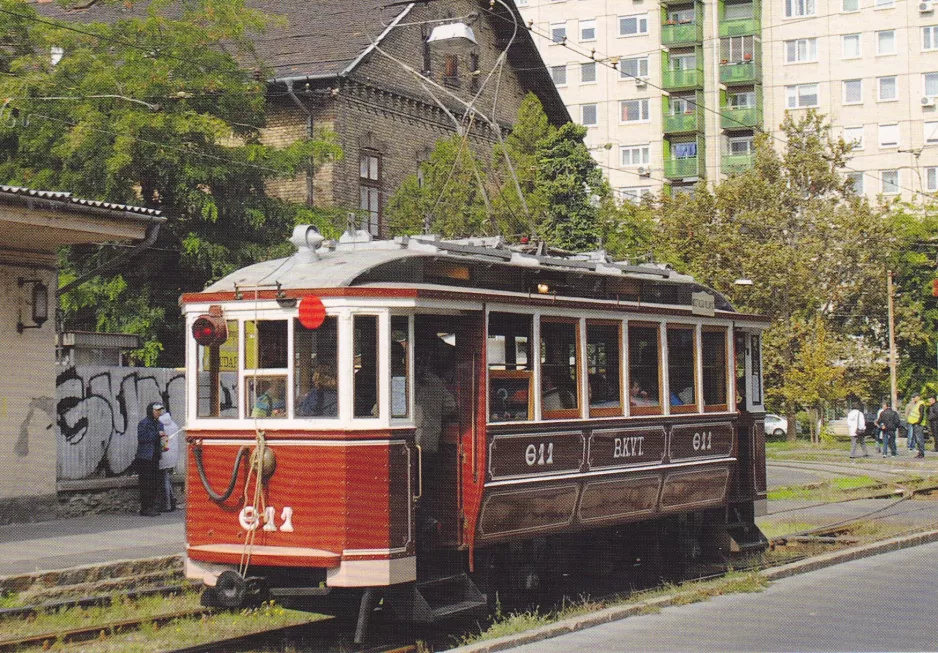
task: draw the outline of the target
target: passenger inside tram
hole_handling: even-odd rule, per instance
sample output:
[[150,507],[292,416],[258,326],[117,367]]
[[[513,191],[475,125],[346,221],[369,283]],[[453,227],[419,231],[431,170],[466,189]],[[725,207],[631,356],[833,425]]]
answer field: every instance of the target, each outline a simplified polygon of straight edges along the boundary
[[310,389],[297,407],[296,412],[298,416],[327,417],[337,417],[338,400],[337,385],[337,368],[335,359],[327,350],[313,359]]
[[261,378],[256,381],[255,392],[251,414],[253,418],[270,417],[285,417],[285,406],[284,393],[285,379],[278,378],[270,379]]

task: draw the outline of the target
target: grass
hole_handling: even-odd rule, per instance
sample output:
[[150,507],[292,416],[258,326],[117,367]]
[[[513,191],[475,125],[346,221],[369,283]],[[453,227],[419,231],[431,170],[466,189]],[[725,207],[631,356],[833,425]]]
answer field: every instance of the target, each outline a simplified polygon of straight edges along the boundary
[[636,605],[638,615],[660,613],[661,605],[649,603],[653,598],[672,597],[669,605],[682,605],[704,601],[716,596],[737,593],[762,592],[770,582],[756,572],[730,572],[720,578],[677,585],[669,583],[657,588],[601,601],[595,601],[585,597],[575,602],[567,603],[558,610],[546,613],[532,610],[504,615],[497,609],[490,624],[476,633],[464,635],[458,639],[458,645],[466,645],[524,632],[567,619],[599,611],[607,607]]
[[860,476],[837,477],[820,483],[802,486],[790,486],[778,488],[768,491],[768,500],[809,500],[823,502],[830,502],[839,501],[849,498],[866,496],[873,488],[881,488],[883,484],[869,476],[859,475]]

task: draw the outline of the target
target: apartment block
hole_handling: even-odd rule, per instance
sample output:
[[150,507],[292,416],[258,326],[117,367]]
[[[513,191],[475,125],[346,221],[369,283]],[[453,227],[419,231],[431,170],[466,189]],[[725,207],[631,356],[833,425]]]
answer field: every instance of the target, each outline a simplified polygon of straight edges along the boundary
[[572,117],[588,127],[587,144],[622,199],[636,200],[647,194],[688,192],[701,178],[713,183],[752,166],[752,140],[757,131],[769,131],[780,148],[784,142],[778,127],[787,112],[798,114],[812,107],[829,117],[836,133],[855,144],[854,156],[843,171],[859,191],[872,198],[880,194],[911,199],[917,193],[938,192],[938,2],[919,0],[518,0],[518,5]]

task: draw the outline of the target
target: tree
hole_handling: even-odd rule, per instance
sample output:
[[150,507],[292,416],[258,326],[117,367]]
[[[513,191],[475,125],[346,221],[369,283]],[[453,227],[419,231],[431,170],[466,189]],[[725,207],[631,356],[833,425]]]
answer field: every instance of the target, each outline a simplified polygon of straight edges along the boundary
[[[18,0],[0,0],[0,45],[0,79],[0,95],[19,116],[0,125],[0,180],[32,187],[67,190],[86,197],[163,209],[168,219],[154,247],[111,277],[94,277],[61,300],[66,326],[131,332],[142,335],[146,346],[136,355],[145,364],[179,365],[183,359],[178,297],[245,264],[286,251],[285,236],[299,220],[327,224],[330,216],[267,196],[265,183],[342,154],[327,134],[278,149],[261,144],[266,92],[262,63],[254,57],[248,34],[266,29],[269,19],[240,0],[155,1],[110,24],[61,25],[38,17],[31,6]],[[63,259],[63,283],[91,272],[123,250],[122,246],[73,247]],[[61,48],[61,61],[50,60],[52,48]]]
[[[832,135],[829,122],[813,111],[798,119],[787,116],[781,127],[786,145],[779,153],[767,135],[757,135],[754,167],[741,175],[731,177],[710,191],[700,184],[694,197],[679,196],[661,201],[656,253],[727,296],[736,306],[774,318],[766,336],[765,366],[767,395],[794,422],[794,412],[803,402],[779,389],[798,386],[791,378],[801,349],[810,344],[804,327],[821,314],[839,336],[871,329],[869,306],[886,307],[884,281],[888,255],[895,250],[897,239],[886,212],[855,194],[841,172],[849,160],[850,146]],[[755,282],[749,286],[736,286],[733,280],[744,276]],[[789,429],[789,438],[795,438],[795,429]]]

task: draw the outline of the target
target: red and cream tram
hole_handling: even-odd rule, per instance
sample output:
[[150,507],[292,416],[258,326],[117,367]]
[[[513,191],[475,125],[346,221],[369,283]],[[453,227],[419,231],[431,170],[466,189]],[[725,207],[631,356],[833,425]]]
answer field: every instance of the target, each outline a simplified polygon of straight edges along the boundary
[[[680,556],[679,542],[729,551],[765,543],[753,521],[766,497],[760,340],[766,319],[736,312],[723,297],[664,266],[616,263],[600,253],[558,257],[522,251],[489,239],[446,241],[428,235],[375,242],[364,232],[346,233],[338,242],[324,241],[314,228],[301,225],[293,234],[296,255],[247,267],[182,300],[190,333],[187,349],[187,577],[205,581],[207,602],[234,608],[254,594],[296,605],[355,599],[363,621],[379,595],[404,619],[430,620],[483,603],[477,584],[489,591],[504,582],[530,588],[537,558],[568,550],[580,567],[603,564],[598,549],[615,558],[625,547],[662,546]],[[487,573],[498,560],[506,565],[505,573]]]

